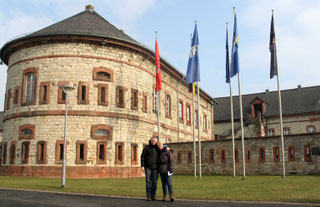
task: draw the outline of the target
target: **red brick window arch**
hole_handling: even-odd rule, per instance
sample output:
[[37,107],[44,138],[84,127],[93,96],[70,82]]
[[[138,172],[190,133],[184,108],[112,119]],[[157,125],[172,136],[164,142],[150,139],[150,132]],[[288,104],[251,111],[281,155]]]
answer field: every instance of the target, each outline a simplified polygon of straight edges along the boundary
[[183,114],[183,102],[180,98],[179,102],[179,106],[178,104],[179,113],[178,111],[179,115],[179,120],[182,124],[184,119],[182,118],[184,117]]
[[192,164],[192,151],[188,151],[187,154],[187,158],[188,164]]
[[113,128],[110,126],[105,125],[101,124],[99,125],[95,125],[91,126],[91,138],[98,139],[107,139],[111,140],[112,138],[112,134]]
[[22,139],[34,139],[35,137],[35,125],[26,124],[19,127],[19,138]]
[[30,148],[29,150],[30,142],[28,141],[24,142],[22,142],[21,149],[21,164],[28,164],[29,162],[29,156]]
[[275,162],[279,162],[280,160],[280,151],[278,146],[274,146],[276,147],[273,147],[274,161]]
[[311,162],[312,160],[311,153],[311,149],[310,144],[308,144],[304,146],[304,161],[307,162]]
[[97,164],[106,164],[107,162],[107,142],[103,141],[99,141],[98,143],[97,141]]
[[214,151],[215,150],[211,149],[209,151],[209,163],[214,163]]
[[259,150],[259,162],[265,162],[265,148],[264,147],[260,147]]
[[103,67],[95,67],[93,70],[93,80],[104,81],[114,82],[113,81],[113,71],[111,69]]
[[21,93],[22,97],[21,99],[22,105],[34,105],[36,104],[36,100],[37,82],[38,72],[36,68],[29,68],[23,71],[23,72],[22,95]]
[[221,151],[221,163],[225,163],[226,161],[226,152],[223,148]]
[[16,156],[16,143],[14,140],[11,144],[10,149],[10,164],[15,164]]
[[182,152],[178,152],[177,155],[177,164],[181,164],[182,162]]
[[39,164],[47,164],[47,142],[45,141],[38,141],[37,144],[37,156],[36,163]]
[[169,93],[166,93],[166,97],[165,95],[166,99],[165,106],[166,110],[165,117],[167,118],[171,118],[171,97]]
[[234,154],[235,158],[235,162],[238,163],[239,161],[239,152],[238,148],[236,148]]
[[78,85],[78,104],[89,104],[89,84],[84,82],[82,82],[80,81]]
[[294,146],[289,146],[288,149],[288,160],[291,161],[295,161],[295,150]]

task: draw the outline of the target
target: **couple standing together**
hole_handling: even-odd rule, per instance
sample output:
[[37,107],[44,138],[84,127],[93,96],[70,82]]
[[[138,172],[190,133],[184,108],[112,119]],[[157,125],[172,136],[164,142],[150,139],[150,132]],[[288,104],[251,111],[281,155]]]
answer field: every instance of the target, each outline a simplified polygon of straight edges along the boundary
[[157,189],[158,171],[160,174],[162,184],[163,196],[163,201],[166,201],[167,197],[167,188],[169,189],[170,201],[174,201],[172,183],[173,163],[173,159],[172,150],[168,147],[159,142],[158,141],[158,136],[153,136],[149,142],[149,145],[145,146],[141,155],[141,167],[143,167],[145,171],[146,179],[146,188],[147,200],[149,201],[153,200],[154,202],[156,199],[156,191]]

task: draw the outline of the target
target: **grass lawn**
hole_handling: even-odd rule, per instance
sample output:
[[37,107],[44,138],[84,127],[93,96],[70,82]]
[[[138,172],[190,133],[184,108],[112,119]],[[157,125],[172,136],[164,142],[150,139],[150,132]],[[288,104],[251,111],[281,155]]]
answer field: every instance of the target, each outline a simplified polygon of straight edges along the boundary
[[[196,179],[192,176],[173,175],[173,189],[176,198],[191,199],[226,200],[253,201],[272,201],[295,202],[320,203],[320,176],[288,176],[284,179],[279,176],[248,176],[243,181],[241,176],[234,178],[231,176],[203,176],[202,179]],[[42,178],[20,177],[0,176],[0,187],[10,188],[31,189],[53,191],[83,193],[94,194],[145,197],[145,178],[126,178],[86,179],[67,179],[65,189],[61,189],[61,179],[53,178]],[[162,193],[161,183],[159,177],[158,184],[157,197],[162,198]]]

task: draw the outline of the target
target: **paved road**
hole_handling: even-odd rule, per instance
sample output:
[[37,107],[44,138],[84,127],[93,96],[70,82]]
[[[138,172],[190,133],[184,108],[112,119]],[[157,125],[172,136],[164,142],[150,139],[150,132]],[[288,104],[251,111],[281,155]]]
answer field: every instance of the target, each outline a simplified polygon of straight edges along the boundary
[[[154,206],[165,207],[194,207],[192,206],[201,207],[270,207],[274,207],[278,206],[283,207],[292,207],[313,206],[306,204],[293,204],[271,203],[236,202],[227,202],[205,201],[175,200],[172,204],[171,202],[153,201],[149,201],[139,198],[125,198],[105,196],[101,196],[77,194],[64,193],[46,192],[23,190],[4,189],[0,189],[0,206],[7,207],[41,207],[73,207],[71,206],[80,207],[100,207],[98,206],[126,207],[130,206],[139,207],[150,207]],[[316,206],[320,206],[320,205],[313,205]]]

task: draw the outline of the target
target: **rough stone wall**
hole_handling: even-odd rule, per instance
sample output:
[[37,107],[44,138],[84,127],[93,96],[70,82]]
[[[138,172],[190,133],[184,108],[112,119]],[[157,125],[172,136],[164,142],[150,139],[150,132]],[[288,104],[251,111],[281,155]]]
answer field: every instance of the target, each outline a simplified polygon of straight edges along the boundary
[[[281,140],[279,136],[274,137],[264,138],[253,138],[245,139],[245,150],[251,150],[251,161],[246,163],[246,174],[251,175],[282,175]],[[315,134],[310,134],[285,136],[285,158],[286,174],[320,174],[320,155],[311,154],[311,162],[306,162],[304,159],[304,149],[305,145],[309,144],[311,149],[320,147],[320,142],[319,133]],[[201,143],[202,151],[202,174],[220,174],[231,175],[233,174],[232,155],[232,140],[224,140],[222,141],[207,141]],[[170,144],[170,146],[174,151],[174,170],[176,174],[193,174],[194,165],[193,162],[193,143],[187,142],[189,143],[174,144]],[[235,143],[235,149],[238,149],[239,157],[239,162],[236,163],[236,175],[242,175],[242,153],[241,140],[236,138]],[[276,146],[280,147],[280,162],[274,162],[273,147]],[[288,154],[288,147],[294,146],[295,156],[295,161],[289,161]],[[265,161],[259,161],[259,148],[264,146],[265,152]],[[210,150],[214,150],[214,162],[209,162],[209,154]],[[222,164],[221,157],[221,151],[225,149],[226,162]],[[192,152],[192,161],[188,163],[188,152]],[[178,162],[178,154],[181,153],[181,163]],[[198,168],[198,154],[197,155],[197,170]],[[198,153],[198,144],[196,147]]]
[[[289,127],[292,134],[302,134],[307,133],[307,126],[315,126],[315,132],[320,132],[320,115],[294,115],[289,117],[284,115],[283,120],[283,127]],[[226,138],[231,138],[231,122],[215,122],[215,135],[220,135]],[[264,120],[264,127],[266,131],[266,136],[268,136],[267,130],[273,128],[276,136],[280,135],[280,125],[279,118],[277,117],[275,118],[267,118],[267,120]],[[256,137],[258,132],[255,125],[244,126],[245,133],[245,137]],[[241,137],[240,121],[235,121],[235,125],[236,133],[235,137],[237,138]]]
[[[47,154],[48,162],[45,166],[58,166],[62,164],[55,164],[55,156],[56,140],[62,140],[63,138],[65,104],[58,104],[58,83],[65,80],[77,88],[69,93],[68,140],[68,149],[67,154],[68,166],[96,166],[97,141],[101,140],[92,139],[90,135],[92,125],[104,124],[113,127],[113,135],[111,140],[107,140],[107,166],[115,166],[115,142],[124,142],[125,154],[125,160],[123,166],[131,166],[131,143],[138,144],[138,158],[142,152],[143,146],[157,130],[157,115],[153,111],[153,88],[155,84],[155,66],[152,59],[135,51],[121,47],[103,46],[80,43],[55,43],[30,47],[18,50],[10,56],[6,90],[11,89],[12,94],[17,86],[22,87],[23,71],[29,68],[36,68],[38,72],[36,105],[21,106],[21,89],[19,96],[19,104],[14,105],[12,97],[10,103],[10,109],[5,111],[4,122],[3,141],[8,143],[7,152],[7,162],[2,165],[9,165],[10,147],[11,142],[17,141],[16,148],[16,165],[21,165],[21,143],[28,140],[19,138],[19,126],[26,124],[35,125],[35,138],[30,140],[29,164],[24,165],[38,165],[43,166],[43,164],[36,164],[36,142],[41,141],[47,141]],[[192,139],[192,127],[186,125],[186,103],[192,103],[192,97],[183,81],[177,81],[162,69],[162,89],[160,93],[161,132],[162,140],[170,137],[172,142],[177,142],[179,137],[180,141],[187,141]],[[212,105],[201,98],[200,120],[203,125],[203,114],[207,115],[208,132],[201,130],[202,140],[213,140],[212,125]],[[104,67],[113,70],[113,82],[92,80],[94,67]],[[75,164],[76,150],[76,144],[77,140],[87,141],[87,164]],[[86,82],[89,86],[89,105],[78,104],[78,82]],[[50,93],[49,104],[39,104],[40,82],[50,82]],[[108,84],[108,106],[98,106],[98,83]],[[125,108],[116,107],[116,86],[125,86]],[[139,93],[139,103],[138,110],[131,110],[131,89],[137,89]],[[178,112],[177,89],[179,87],[179,99],[183,100],[184,123],[178,123]],[[171,95],[171,118],[165,118],[165,92]],[[142,111],[142,93],[147,93],[148,104],[146,113]]]

